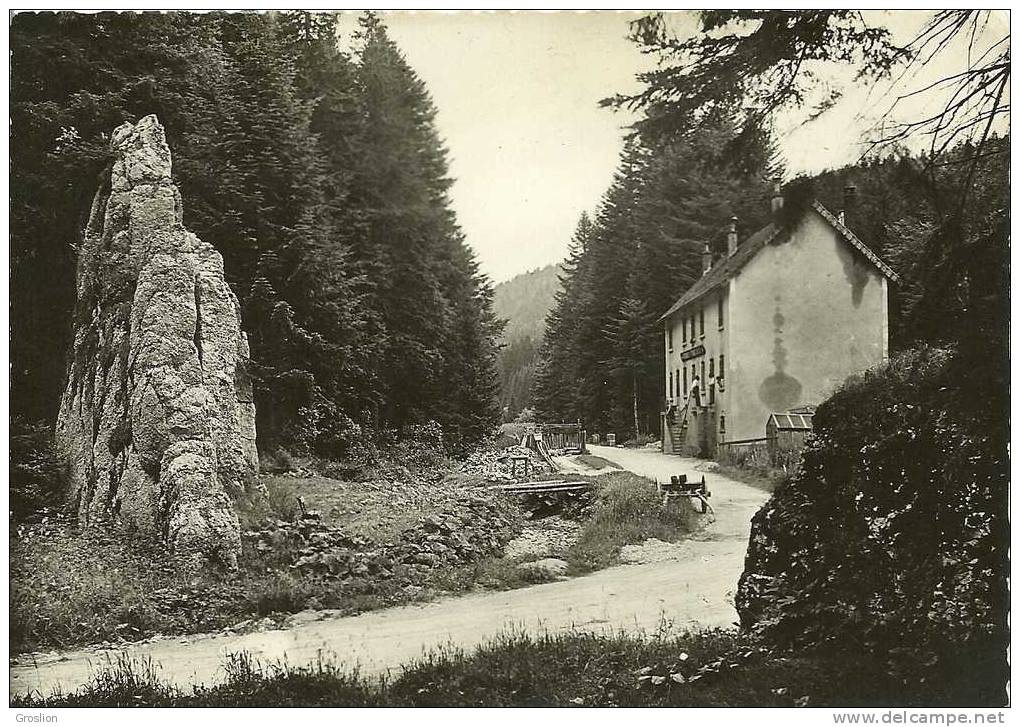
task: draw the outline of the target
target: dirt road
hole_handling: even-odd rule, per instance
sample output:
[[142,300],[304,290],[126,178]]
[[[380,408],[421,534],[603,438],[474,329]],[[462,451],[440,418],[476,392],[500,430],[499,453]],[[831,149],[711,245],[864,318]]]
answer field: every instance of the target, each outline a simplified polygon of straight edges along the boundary
[[[284,661],[293,665],[311,662],[321,654],[333,655],[343,664],[359,665],[364,673],[380,673],[393,669],[434,647],[447,644],[470,648],[507,629],[556,632],[574,630],[649,633],[664,625],[679,631],[697,627],[724,627],[734,623],[733,591],[742,568],[751,517],[768,496],[756,489],[712,474],[708,475],[717,520],[685,545],[685,560],[613,567],[584,577],[510,591],[481,593],[371,612],[357,616],[304,622],[286,629],[242,635],[214,635],[158,640],[122,648],[130,658],[150,658],[168,680],[181,685],[215,682],[223,677],[222,664],[226,653],[247,651],[267,662]],[[118,651],[80,650],[17,660],[10,669],[10,690],[15,693],[35,691],[47,694],[56,688],[69,691],[88,681],[94,669],[117,655]],[[697,461],[650,451],[592,447],[593,452],[643,476],[663,478],[680,473],[696,474]]]

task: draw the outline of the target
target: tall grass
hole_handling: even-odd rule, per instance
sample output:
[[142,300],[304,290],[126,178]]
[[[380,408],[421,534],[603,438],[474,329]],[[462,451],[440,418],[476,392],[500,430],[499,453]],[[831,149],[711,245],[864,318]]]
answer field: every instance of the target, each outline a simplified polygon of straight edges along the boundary
[[88,684],[71,694],[15,695],[10,702],[17,707],[106,706],[256,707],[261,706],[407,707],[504,706],[730,706],[928,706],[978,703],[955,682],[931,684],[922,691],[908,691],[902,684],[890,679],[868,653],[775,652],[750,637],[723,630],[677,636],[664,632],[645,637],[583,633],[529,635],[508,632],[469,652],[452,646],[436,649],[392,672],[392,677],[368,677],[343,668],[325,654],[309,665],[264,664],[245,653],[231,655],[224,664],[224,683],[183,689],[170,685],[149,662],[120,659],[110,663]]
[[598,488],[590,519],[586,522],[579,538],[567,556],[573,572],[582,573],[603,568],[616,563],[622,546],[641,542],[651,538],[673,542],[697,528],[697,516],[687,501],[671,503],[667,508],[653,484],[648,480],[628,472],[606,474],[597,478]]

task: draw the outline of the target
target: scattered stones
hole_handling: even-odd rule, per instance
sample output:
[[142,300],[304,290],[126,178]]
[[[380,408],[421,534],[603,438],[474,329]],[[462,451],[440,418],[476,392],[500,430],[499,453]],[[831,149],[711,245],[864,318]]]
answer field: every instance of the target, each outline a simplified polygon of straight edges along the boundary
[[464,463],[462,473],[479,476],[491,481],[512,481],[525,479],[523,464],[517,464],[517,477],[513,473],[513,457],[528,457],[528,477],[551,473],[553,468],[535,451],[519,445],[514,445],[502,450],[477,451],[468,456]]
[[259,530],[244,533],[245,545],[261,553],[267,562],[277,565],[287,565],[305,576],[313,576],[336,581],[353,592],[370,591],[373,583],[394,579],[410,584],[437,568],[470,563],[499,552],[515,534],[517,523],[498,503],[479,497],[468,497],[457,511],[446,511],[420,518],[416,525],[404,531],[396,541],[378,544],[355,536],[338,527],[325,524],[317,511],[309,511],[296,521],[276,521]]
[[581,523],[555,516],[527,522],[522,529],[521,533],[507,544],[504,550],[505,557],[512,559],[531,557],[562,557],[577,540],[582,529]]

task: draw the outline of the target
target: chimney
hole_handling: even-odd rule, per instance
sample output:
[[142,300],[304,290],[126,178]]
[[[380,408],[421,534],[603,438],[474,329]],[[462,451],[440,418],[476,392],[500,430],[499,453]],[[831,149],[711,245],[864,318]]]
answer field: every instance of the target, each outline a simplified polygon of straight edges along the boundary
[[730,224],[727,239],[727,249],[728,255],[733,255],[736,251],[738,244],[737,230],[736,229],[738,218],[734,215],[730,220]]
[[783,207],[784,201],[781,189],[781,181],[778,177],[773,180],[773,189],[771,201],[771,210],[773,221],[777,222],[780,214]]
[[702,254],[702,274],[706,275],[711,268],[712,264],[712,254],[707,241]]
[[849,228],[852,228],[856,211],[857,197],[857,186],[851,182],[844,187],[843,206],[843,210],[840,215],[840,221]]

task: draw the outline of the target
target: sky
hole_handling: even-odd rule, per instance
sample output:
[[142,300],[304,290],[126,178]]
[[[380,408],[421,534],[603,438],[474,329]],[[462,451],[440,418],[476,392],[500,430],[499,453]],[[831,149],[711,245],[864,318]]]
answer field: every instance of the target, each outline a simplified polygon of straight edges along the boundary
[[[654,67],[654,58],[643,56],[627,37],[628,23],[641,15],[636,12],[404,12],[383,13],[390,35],[427,86],[437,108],[436,126],[447,146],[453,185],[449,194],[459,222],[483,272],[497,284],[519,273],[563,260],[581,212],[593,212],[611,182],[628,126],[637,118],[632,114],[598,107],[602,97],[639,90],[636,73]],[[821,118],[806,124],[804,113],[790,112],[776,119],[777,141],[789,175],[817,172],[856,160],[863,150],[862,139],[896,97],[884,86],[868,87],[854,81],[854,67],[820,68],[822,81],[842,88],[845,97]],[[929,15],[924,12],[868,12],[867,21],[889,27],[895,40],[908,42]],[[939,63],[925,64],[910,81],[916,88],[959,69],[965,60],[963,52],[943,54]],[[696,32],[694,11],[670,13],[670,23],[679,34]],[[938,100],[927,97],[897,104],[897,115],[917,114]],[[1008,33],[1008,16],[993,17],[989,38]]]

